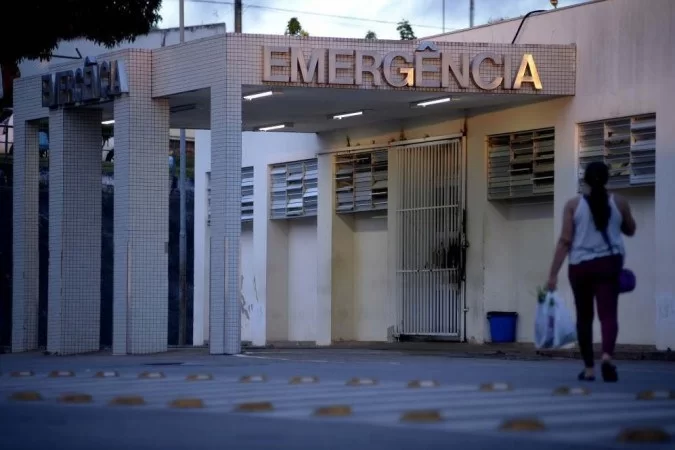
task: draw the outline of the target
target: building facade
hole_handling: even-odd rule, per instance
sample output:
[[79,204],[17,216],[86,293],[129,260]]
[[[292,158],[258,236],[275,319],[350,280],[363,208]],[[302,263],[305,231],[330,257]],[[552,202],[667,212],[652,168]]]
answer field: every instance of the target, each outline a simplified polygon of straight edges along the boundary
[[[478,342],[489,341],[486,315],[490,310],[519,312],[518,341],[531,341],[536,288],[544,283],[560,225],[563,203],[579,191],[581,170],[592,159],[612,164],[611,186],[629,197],[638,223],[638,235],[628,241],[628,264],[638,275],[638,289],[620,299],[621,343],[675,347],[675,253],[675,188],[669,176],[675,169],[675,133],[670,125],[675,95],[666,87],[675,74],[672,49],[675,6],[667,0],[636,4],[628,0],[603,0],[531,16],[521,25],[520,19],[415,41],[388,41],[226,34],[153,50],[125,50],[105,55],[90,65],[53,67],[48,75],[17,80],[15,87],[15,197],[14,276],[13,350],[35,348],[37,210],[36,120],[49,119],[52,166],[78,171],[77,189],[53,176],[50,187],[49,347],[63,354],[97,349],[98,322],[99,202],[92,174],[101,157],[67,163],[93,145],[102,120],[116,120],[114,353],[152,353],[166,349],[167,294],[168,182],[165,169],[170,127],[195,129],[196,166],[194,343],[208,343],[212,353],[238,353],[242,339],[258,344],[274,341],[309,341],[323,346],[339,340],[382,341],[410,335]],[[96,67],[106,101],[92,101],[87,67]],[[571,293],[561,273],[561,291],[571,306]]]

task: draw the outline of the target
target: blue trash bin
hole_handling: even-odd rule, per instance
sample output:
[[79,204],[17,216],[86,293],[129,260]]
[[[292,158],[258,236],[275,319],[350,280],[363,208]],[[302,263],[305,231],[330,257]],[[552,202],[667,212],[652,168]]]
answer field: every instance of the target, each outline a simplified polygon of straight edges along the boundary
[[487,313],[487,318],[490,324],[491,342],[494,343],[511,343],[516,341],[517,323],[518,313],[514,312],[508,312],[492,311]]

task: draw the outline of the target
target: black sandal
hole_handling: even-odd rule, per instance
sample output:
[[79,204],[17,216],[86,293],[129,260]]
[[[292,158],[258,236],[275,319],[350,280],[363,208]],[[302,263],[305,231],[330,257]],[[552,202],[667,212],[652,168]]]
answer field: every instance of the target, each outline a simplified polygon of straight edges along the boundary
[[603,362],[601,368],[603,380],[606,382],[618,382],[618,375],[617,370],[615,366],[609,362]]
[[579,372],[578,379],[580,381],[586,381],[590,382],[595,381],[595,376],[587,376],[585,370],[580,373]]

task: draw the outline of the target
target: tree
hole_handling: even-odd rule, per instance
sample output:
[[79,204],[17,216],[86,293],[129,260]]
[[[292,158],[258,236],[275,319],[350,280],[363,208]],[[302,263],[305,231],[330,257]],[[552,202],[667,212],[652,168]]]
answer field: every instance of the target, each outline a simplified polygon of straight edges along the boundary
[[365,39],[370,40],[376,40],[377,38],[377,36],[375,32],[370,30],[366,33],[365,38]]
[[309,33],[303,29],[299,21],[296,17],[293,17],[288,21],[286,29],[284,34],[290,36],[300,36],[305,37],[309,36]]
[[87,39],[111,49],[124,42],[132,42],[139,36],[147,34],[161,19],[159,12],[162,0],[69,0],[65,2],[50,0],[31,0],[22,2],[13,2],[4,9],[3,17],[8,19],[4,26],[0,27],[0,61],[5,89],[5,96],[0,102],[0,107],[12,106],[12,79],[20,76],[18,65],[23,59],[34,59],[49,60],[52,52],[61,41],[70,41],[78,39]]
[[403,19],[398,23],[397,30],[399,32],[401,40],[412,40],[417,39],[408,20]]

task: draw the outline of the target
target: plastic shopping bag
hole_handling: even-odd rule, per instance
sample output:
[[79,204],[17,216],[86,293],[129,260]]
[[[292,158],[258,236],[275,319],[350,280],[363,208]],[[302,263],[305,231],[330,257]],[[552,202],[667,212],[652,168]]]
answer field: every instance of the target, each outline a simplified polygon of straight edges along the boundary
[[539,349],[550,349],[559,348],[577,341],[576,326],[571,314],[559,296],[556,292],[548,292],[540,303],[538,303],[535,321],[535,346]]

